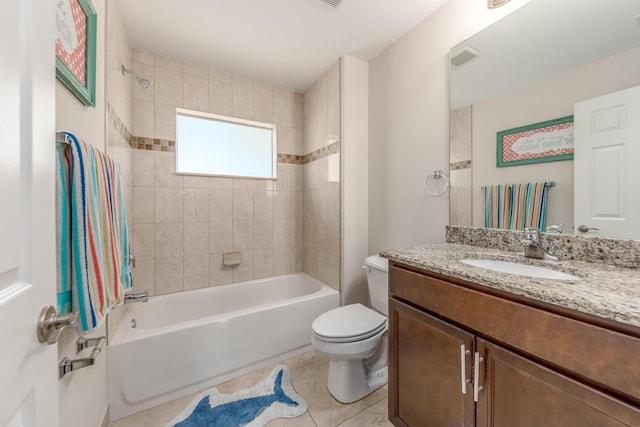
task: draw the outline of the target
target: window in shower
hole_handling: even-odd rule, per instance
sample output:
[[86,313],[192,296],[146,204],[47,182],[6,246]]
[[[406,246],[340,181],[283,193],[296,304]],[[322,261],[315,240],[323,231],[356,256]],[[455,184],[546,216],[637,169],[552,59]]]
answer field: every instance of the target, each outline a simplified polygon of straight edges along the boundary
[[272,179],[276,179],[277,161],[276,126],[272,124],[257,122],[178,108],[176,112],[176,169],[178,174],[211,175]]

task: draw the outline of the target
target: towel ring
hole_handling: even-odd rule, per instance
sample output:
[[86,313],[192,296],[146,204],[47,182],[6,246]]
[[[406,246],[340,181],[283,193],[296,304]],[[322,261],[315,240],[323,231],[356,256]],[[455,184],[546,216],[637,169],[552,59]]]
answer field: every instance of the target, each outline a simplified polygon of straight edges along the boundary
[[[449,187],[449,181],[445,174],[444,174],[442,170],[436,170],[429,174],[425,179],[423,184],[425,193],[429,196],[434,197],[439,197],[443,195],[447,191]],[[430,180],[444,180],[444,186],[442,190],[438,192],[432,192],[427,189],[427,186]]]

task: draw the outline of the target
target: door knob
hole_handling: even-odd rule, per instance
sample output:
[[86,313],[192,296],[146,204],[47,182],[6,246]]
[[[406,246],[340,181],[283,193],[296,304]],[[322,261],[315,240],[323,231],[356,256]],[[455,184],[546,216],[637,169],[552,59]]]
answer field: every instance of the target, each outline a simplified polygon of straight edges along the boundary
[[599,229],[594,227],[590,227],[586,225],[583,224],[578,226],[578,231],[582,233],[585,233],[591,230],[599,230]]
[[79,319],[78,313],[74,312],[63,314],[58,314],[54,306],[48,305],[43,308],[40,313],[37,325],[37,335],[39,342],[44,343],[52,344],[56,343],[61,331],[66,327],[75,325]]

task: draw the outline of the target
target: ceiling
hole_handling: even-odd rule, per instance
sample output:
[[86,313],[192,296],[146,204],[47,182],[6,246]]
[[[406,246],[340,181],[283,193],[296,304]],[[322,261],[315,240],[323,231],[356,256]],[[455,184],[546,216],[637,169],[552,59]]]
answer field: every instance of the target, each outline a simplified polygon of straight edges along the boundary
[[135,48],[174,58],[218,68],[272,83],[302,92],[308,88],[341,56],[347,54],[370,61],[441,6],[447,0],[345,0],[335,9],[318,0],[119,0],[130,40]]

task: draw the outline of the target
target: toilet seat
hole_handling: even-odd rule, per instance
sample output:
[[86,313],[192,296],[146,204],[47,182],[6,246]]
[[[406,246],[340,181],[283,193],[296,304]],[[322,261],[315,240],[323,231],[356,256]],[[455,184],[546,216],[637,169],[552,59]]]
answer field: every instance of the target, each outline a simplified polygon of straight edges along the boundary
[[324,342],[345,343],[364,340],[377,334],[386,329],[387,325],[387,318],[376,311],[357,303],[336,308],[328,311],[316,318],[312,325],[312,331],[316,338]]

